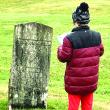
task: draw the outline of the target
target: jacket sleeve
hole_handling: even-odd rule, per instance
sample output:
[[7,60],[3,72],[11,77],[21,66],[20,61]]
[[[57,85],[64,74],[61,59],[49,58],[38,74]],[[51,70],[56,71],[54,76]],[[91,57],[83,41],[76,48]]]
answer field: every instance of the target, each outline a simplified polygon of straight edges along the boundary
[[71,60],[72,54],[72,45],[68,38],[66,36],[63,40],[63,45],[62,45],[58,47],[57,56],[59,60],[59,61],[63,62],[67,62]]
[[100,50],[100,55],[101,57],[104,53],[104,47],[102,41],[102,37],[101,39]]
[[104,53],[104,47],[102,43],[100,45],[100,55],[101,57]]

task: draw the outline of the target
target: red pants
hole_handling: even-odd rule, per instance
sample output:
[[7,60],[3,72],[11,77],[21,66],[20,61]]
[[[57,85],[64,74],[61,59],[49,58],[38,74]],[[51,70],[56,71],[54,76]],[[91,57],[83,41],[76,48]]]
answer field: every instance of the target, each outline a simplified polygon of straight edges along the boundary
[[68,110],[78,110],[80,102],[81,100],[81,109],[84,110],[92,110],[93,98],[93,93],[86,95],[75,95],[71,94],[73,95],[69,94],[68,95],[69,105],[68,106]]

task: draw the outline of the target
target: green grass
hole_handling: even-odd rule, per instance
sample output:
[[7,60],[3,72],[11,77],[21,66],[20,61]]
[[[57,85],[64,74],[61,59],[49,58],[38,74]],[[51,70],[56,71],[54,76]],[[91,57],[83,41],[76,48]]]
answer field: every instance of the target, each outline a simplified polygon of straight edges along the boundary
[[[82,0],[68,0],[21,0],[0,0],[0,110],[6,110],[7,106],[7,90],[9,75],[9,71],[12,59],[12,55],[13,35],[14,25],[19,23],[32,22],[37,22],[45,24],[50,26],[54,29],[54,33],[52,41],[52,46],[51,61],[50,72],[49,89],[48,106],[48,110],[67,110],[67,95],[64,90],[63,84],[63,80],[65,64],[58,62],[56,55],[57,48],[59,44],[58,45],[57,37],[58,35],[71,30],[73,26],[71,18],[71,14],[75,8]],[[108,108],[104,106],[110,106],[109,99],[110,101],[110,56],[110,51],[109,53],[110,47],[110,42],[109,44],[110,38],[110,12],[109,14],[110,6],[110,1],[108,0],[96,0],[95,2],[92,0],[84,0],[87,1],[90,5],[91,18],[91,22],[90,24],[92,29],[96,30],[101,32],[102,38],[104,45],[105,49],[105,53],[103,57],[101,59],[100,66],[99,81],[99,85],[98,89],[95,93],[95,95],[94,110],[108,110],[106,109]]]

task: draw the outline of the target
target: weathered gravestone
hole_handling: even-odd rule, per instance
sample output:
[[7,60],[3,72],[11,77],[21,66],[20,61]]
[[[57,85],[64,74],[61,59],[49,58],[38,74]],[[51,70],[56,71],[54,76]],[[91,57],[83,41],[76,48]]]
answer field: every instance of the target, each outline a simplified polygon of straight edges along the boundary
[[9,94],[8,92],[9,102],[10,108],[13,110],[16,108],[40,108],[46,108],[47,105],[46,102],[48,87],[49,70],[50,62],[51,45],[52,37],[52,33],[53,29],[50,27],[37,23],[27,23],[25,24],[19,24],[15,26],[14,35],[14,36],[13,57],[10,80],[9,81]]

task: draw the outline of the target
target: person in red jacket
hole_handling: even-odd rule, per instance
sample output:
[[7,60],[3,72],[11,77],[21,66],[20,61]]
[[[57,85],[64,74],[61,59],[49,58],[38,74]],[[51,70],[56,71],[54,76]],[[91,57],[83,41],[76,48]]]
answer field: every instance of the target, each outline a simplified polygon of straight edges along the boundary
[[87,3],[83,2],[76,8],[76,9],[72,15],[72,18],[75,25],[77,25],[76,27],[72,29],[71,33],[68,34],[64,37],[62,45],[58,47],[57,58],[58,56],[59,61],[64,62],[62,63],[66,62],[66,67],[64,79],[65,83],[65,89],[68,94],[68,99],[69,103],[68,106],[68,110],[78,110],[80,102],[81,100],[81,106],[82,110],[92,110],[93,98],[93,93],[97,88],[98,78],[98,74],[99,66],[100,56],[102,56],[104,52],[104,48],[101,40],[101,36],[100,33],[95,31],[91,30],[88,24],[90,20],[89,7]]

